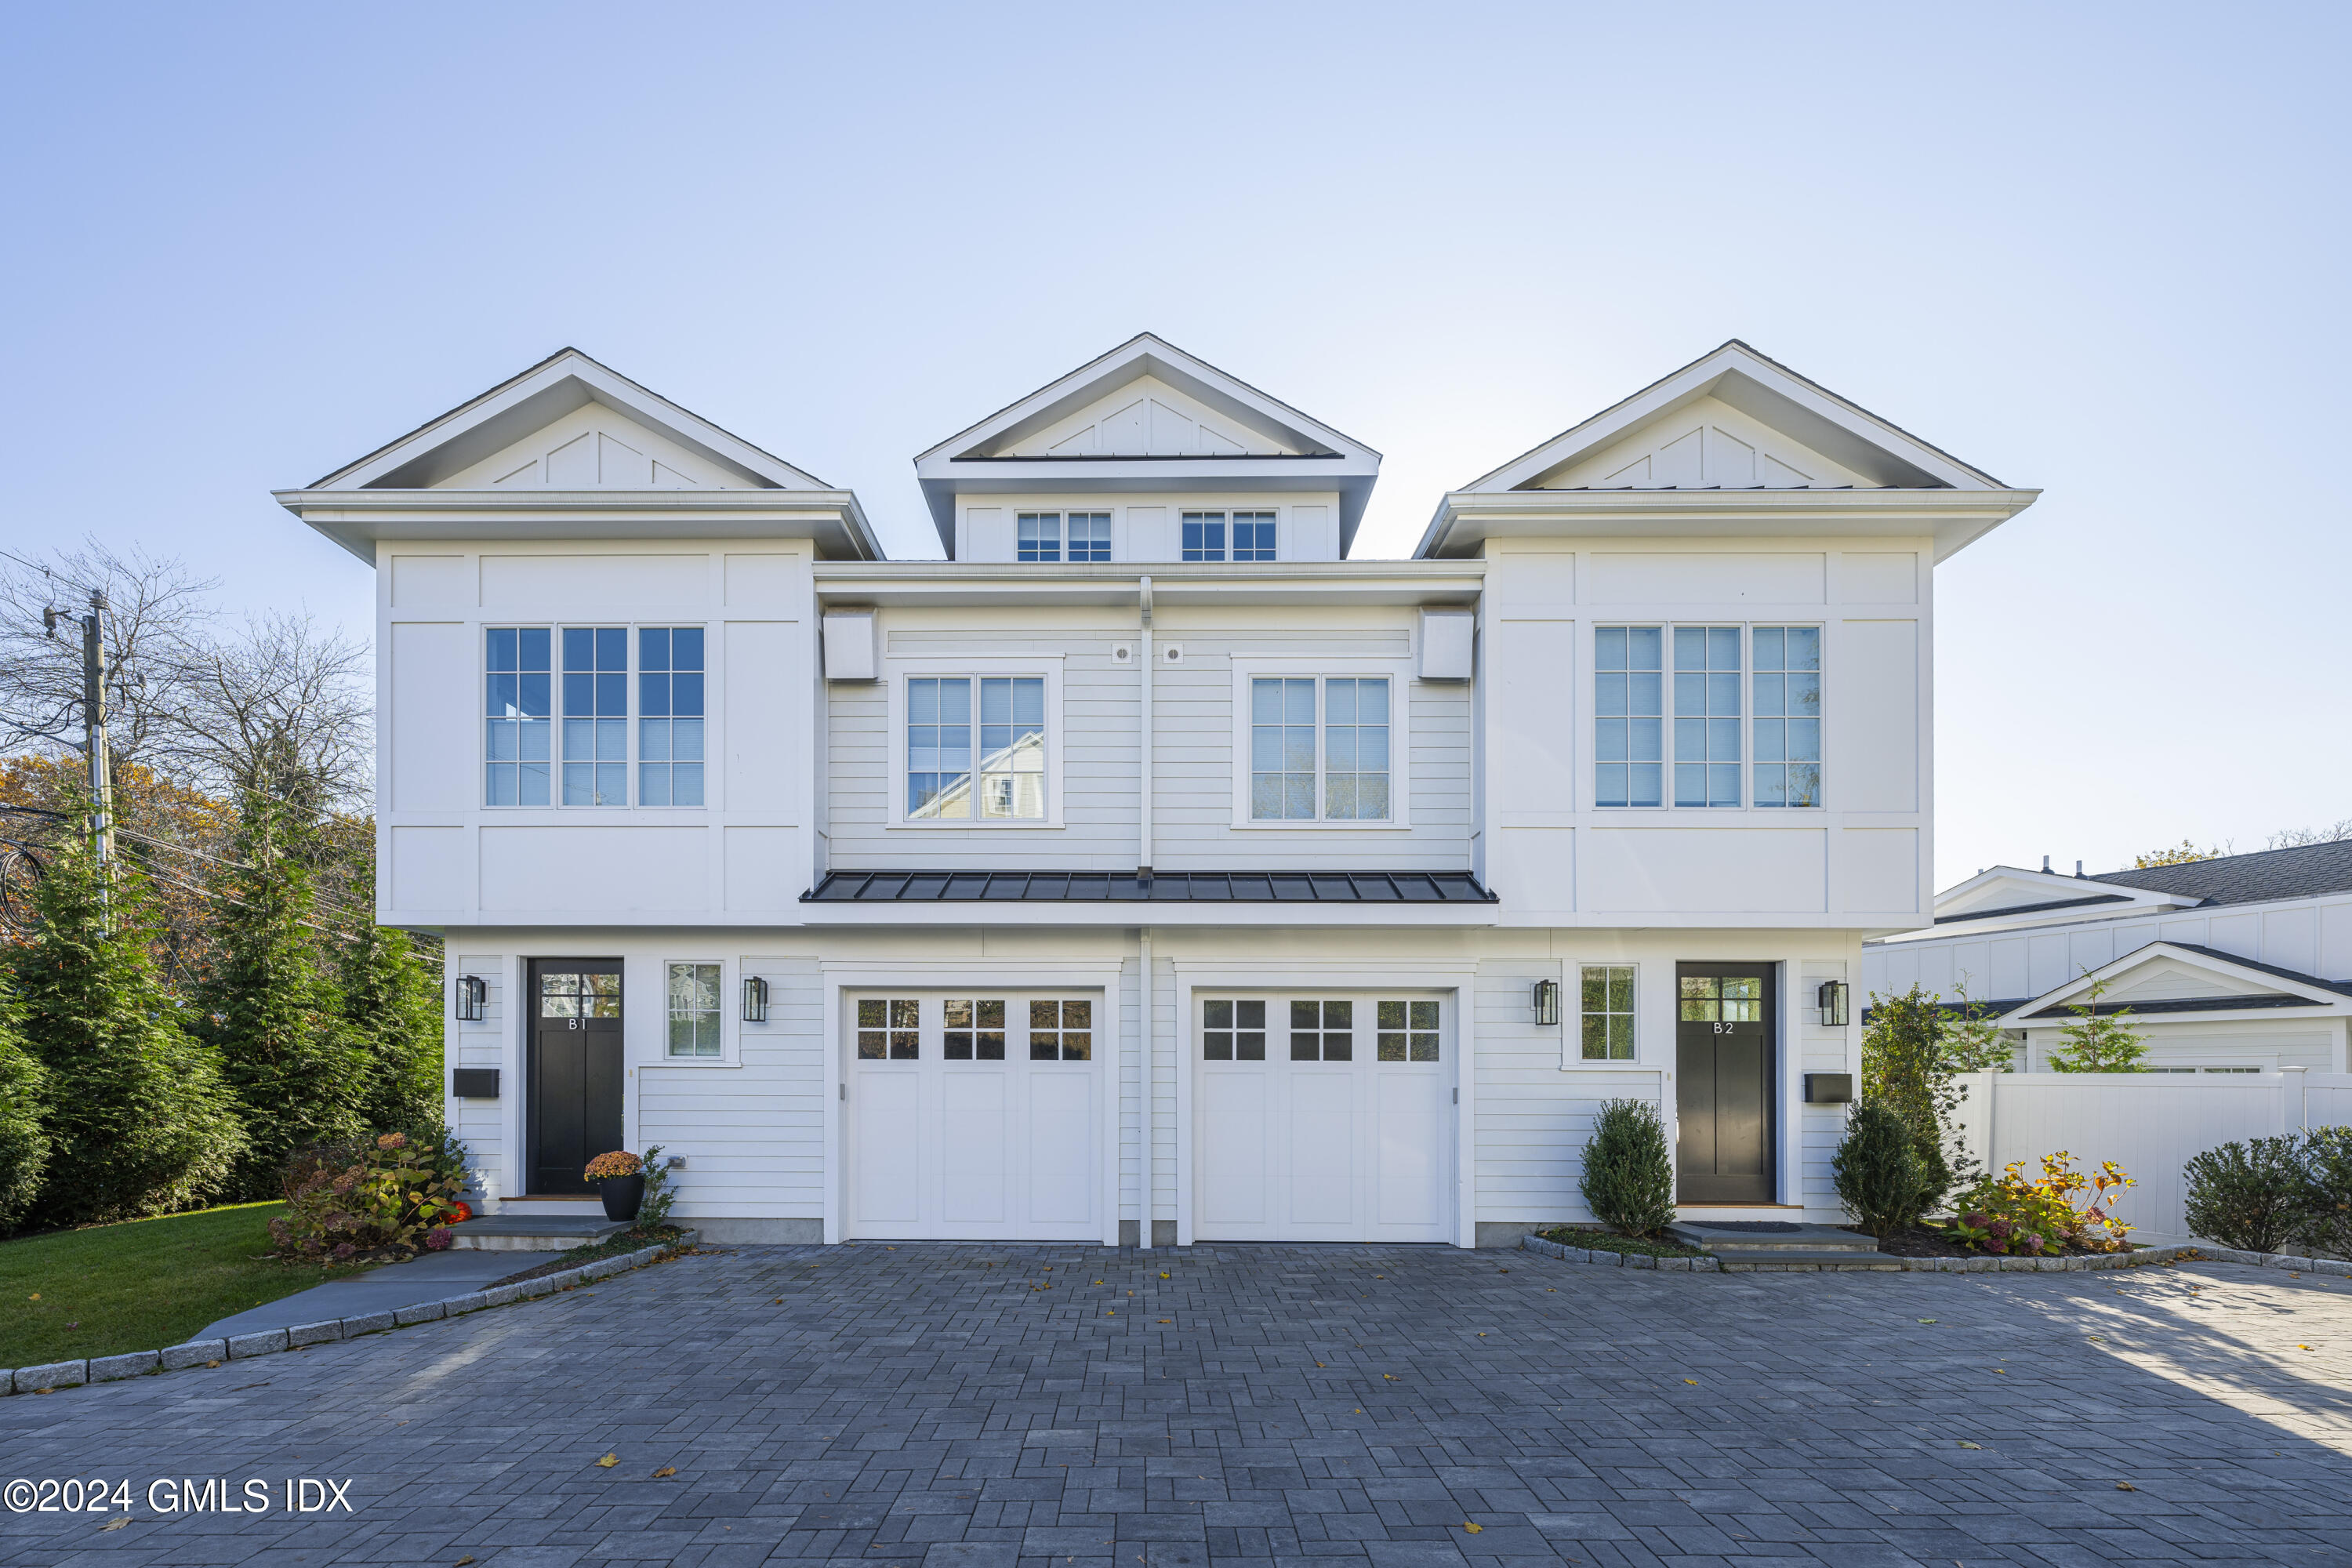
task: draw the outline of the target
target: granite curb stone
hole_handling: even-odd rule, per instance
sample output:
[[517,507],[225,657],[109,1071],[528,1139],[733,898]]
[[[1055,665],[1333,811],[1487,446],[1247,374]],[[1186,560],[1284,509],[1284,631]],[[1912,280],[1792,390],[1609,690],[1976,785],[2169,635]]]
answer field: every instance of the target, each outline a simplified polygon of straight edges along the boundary
[[1641,1255],[1620,1253],[1612,1250],[1575,1248],[1531,1235],[1522,1237],[1521,1248],[1564,1260],[1596,1266],[1659,1269],[1674,1271],[1721,1271],[1720,1260],[1712,1257],[1663,1258]]
[[[2250,1253],[2200,1245],[2179,1245],[2145,1248],[2126,1253],[2054,1258],[1979,1256],[1958,1258],[1906,1258],[1870,1253],[1868,1267],[1883,1272],[1892,1264],[1902,1272],[2069,1272],[2131,1268],[2199,1259],[2352,1277],[2352,1264],[2291,1255]],[[1742,1272],[1760,1268],[1788,1271],[1821,1268],[1819,1264],[1761,1265],[1742,1260],[1728,1262],[1717,1258],[1660,1258],[1570,1247],[1530,1235],[1521,1238],[1520,1248],[1565,1260],[1597,1266]]]
[[88,1364],[89,1380],[92,1383],[121,1380],[143,1375],[162,1370],[162,1353],[159,1350],[121,1353],[106,1357],[91,1358]]
[[87,1381],[87,1361],[76,1360],[18,1369],[13,1374],[12,1386],[16,1393],[30,1393],[41,1390],[81,1385]]
[[693,1245],[697,1235],[689,1228],[674,1243],[661,1244],[518,1283],[396,1310],[216,1339],[195,1341],[163,1349],[0,1372],[0,1394],[80,1385],[88,1382],[116,1381],[160,1371],[173,1371],[278,1352],[431,1321],[486,1308],[558,1292],[659,1261],[664,1254]]

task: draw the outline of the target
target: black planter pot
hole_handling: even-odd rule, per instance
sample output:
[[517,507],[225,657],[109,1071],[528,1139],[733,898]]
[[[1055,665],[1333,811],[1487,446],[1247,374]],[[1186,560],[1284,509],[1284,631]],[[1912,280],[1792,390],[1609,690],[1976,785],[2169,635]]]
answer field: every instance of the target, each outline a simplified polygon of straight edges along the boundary
[[600,1179],[597,1184],[605,1215],[609,1221],[635,1221],[642,1203],[646,1181],[645,1174],[641,1173]]

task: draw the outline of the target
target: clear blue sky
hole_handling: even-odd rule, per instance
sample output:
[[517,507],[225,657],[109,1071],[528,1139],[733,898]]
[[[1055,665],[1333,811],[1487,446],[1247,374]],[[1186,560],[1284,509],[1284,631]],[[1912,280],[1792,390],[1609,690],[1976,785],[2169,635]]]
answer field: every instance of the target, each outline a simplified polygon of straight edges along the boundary
[[185,555],[242,605],[300,605],[365,630],[367,574],[277,509],[268,490],[310,480],[569,342],[862,498],[894,555],[937,552],[908,466],[911,454],[1140,329],[1153,330],[1387,453],[1359,554],[1407,551],[1440,494],[1734,335],[1995,474],[2046,498],[1940,574],[1939,882],[1998,859],[2105,868],[2183,835],[2253,848],[2272,828],[2352,817],[2352,727],[2346,724],[2346,7],[1534,6],[835,7],[501,5],[13,6],[0,19],[5,465],[0,541],[17,548],[86,531]]

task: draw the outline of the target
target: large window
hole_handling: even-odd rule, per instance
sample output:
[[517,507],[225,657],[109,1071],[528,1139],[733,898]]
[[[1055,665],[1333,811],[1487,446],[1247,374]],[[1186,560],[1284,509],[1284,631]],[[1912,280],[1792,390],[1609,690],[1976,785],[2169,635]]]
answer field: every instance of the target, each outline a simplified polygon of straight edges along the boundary
[[1821,805],[1821,629],[1810,626],[1758,626],[1751,631],[1754,753],[1754,804],[1760,807],[1810,807]]
[[1580,986],[1581,1059],[1589,1061],[1633,1060],[1635,1056],[1634,1016],[1634,967],[1628,965],[1587,965],[1581,967]]
[[627,805],[627,631],[622,627],[566,627],[562,629],[562,805]]
[[[1822,805],[1821,629],[1814,626],[1598,626],[1594,648],[1594,801],[1600,807],[1813,807]],[[1665,709],[1671,689],[1671,724]]]
[[676,1058],[714,1058],[720,1056],[720,967],[718,963],[674,963],[667,965],[667,1056]]
[[646,627],[639,630],[639,805],[699,806],[704,804],[704,632],[698,627]]
[[1045,681],[1042,677],[911,677],[907,683],[907,815],[910,821],[1042,821],[1046,816]]
[[487,629],[486,668],[486,756],[485,803],[493,805],[549,805],[551,776],[551,631],[544,627],[495,627]]
[[1386,677],[1259,677],[1250,682],[1250,814],[1253,820],[1389,821],[1391,817],[1391,680]]

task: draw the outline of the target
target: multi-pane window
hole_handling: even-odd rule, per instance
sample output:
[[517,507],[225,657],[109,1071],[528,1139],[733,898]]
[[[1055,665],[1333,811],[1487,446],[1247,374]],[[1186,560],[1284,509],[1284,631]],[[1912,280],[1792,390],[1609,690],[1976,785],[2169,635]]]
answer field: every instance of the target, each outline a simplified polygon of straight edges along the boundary
[[1058,562],[1061,558],[1061,517],[1058,513],[1020,512],[1016,518],[1018,559],[1023,562]]
[[1821,631],[1813,626],[1757,626],[1751,631],[1753,765],[1753,802],[1759,807],[1810,807],[1821,805]]
[[621,974],[609,973],[543,972],[541,975],[540,1017],[545,1018],[568,1018],[618,1019],[621,1016]]
[[943,1059],[1000,1061],[1006,1059],[1006,1003],[1003,999],[949,999],[943,1005]]
[[1109,512],[1071,512],[1067,519],[1067,559],[1073,563],[1108,562],[1111,558],[1111,520]]
[[1635,1057],[1634,1030],[1634,968],[1629,965],[1584,965],[1580,971],[1581,1059],[1590,1061],[1631,1060]]
[[718,963],[674,963],[667,965],[667,1055],[672,1058],[716,1058],[720,1056],[720,967]]
[[1290,1058],[1295,1061],[1350,1061],[1353,1037],[1352,1002],[1348,1000],[1295,1000],[1290,1003]]
[[1092,1002],[1088,1000],[1033,1000],[1029,1005],[1030,1058],[1034,1060],[1083,1061],[1091,1059],[1092,1023]]
[[704,803],[704,631],[699,627],[648,628],[639,629],[638,801],[641,805],[701,806]]
[[1376,1058],[1381,1061],[1434,1062],[1440,1060],[1440,1005],[1435,1001],[1381,1000],[1377,1004]]
[[1655,626],[1603,626],[1596,630],[1596,803],[1601,806],[1658,806],[1664,805],[1663,631]]
[[1262,1061],[1265,1059],[1267,1003],[1262,1000],[1215,1000],[1203,1002],[1202,1059],[1213,1061]]
[[1674,629],[1675,803],[1677,807],[1738,807],[1741,801],[1741,633],[1738,626],[1677,626]]
[[915,999],[861,999],[857,1005],[856,1054],[861,1060],[915,1060],[920,1058],[919,1001]]
[[917,677],[908,679],[907,778],[908,819],[927,821],[1035,821],[1045,817],[1045,681],[1043,677]]
[[1226,559],[1226,515],[1222,511],[1186,511],[1181,514],[1181,558],[1185,561],[1223,561]]
[[1276,560],[1276,513],[1270,510],[1239,511],[1231,514],[1232,558],[1234,562]]
[[1251,680],[1250,814],[1253,820],[1386,821],[1391,816],[1390,680],[1386,678],[1259,677]]
[[1680,1020],[1686,1022],[1762,1023],[1764,980],[1756,976],[1684,975],[1678,981]]
[[551,634],[546,627],[495,627],[487,629],[486,668],[486,804],[493,805],[548,805],[551,800]]
[[627,802],[628,638],[625,627],[562,627],[562,804],[566,805],[625,805]]

